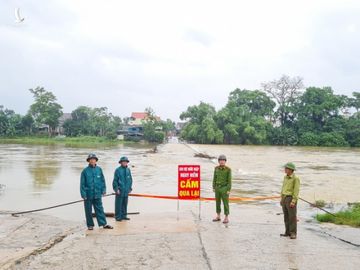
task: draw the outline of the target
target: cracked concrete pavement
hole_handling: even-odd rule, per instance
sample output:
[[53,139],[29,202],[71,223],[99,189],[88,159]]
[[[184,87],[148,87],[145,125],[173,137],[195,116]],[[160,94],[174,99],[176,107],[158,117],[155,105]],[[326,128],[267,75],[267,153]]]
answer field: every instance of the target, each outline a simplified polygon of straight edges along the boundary
[[[39,249],[47,239],[53,239],[55,235],[59,236],[67,231],[64,226],[73,228],[73,233],[60,242],[41,252],[29,254],[19,261],[15,259],[9,269],[123,269],[277,269],[357,269],[360,262],[360,248],[355,245],[359,239],[359,229],[338,226],[320,225],[315,222],[309,222],[300,215],[298,239],[294,240],[278,237],[284,228],[278,206],[273,203],[258,205],[254,204],[232,205],[232,213],[229,225],[211,222],[214,204],[205,202],[202,207],[202,219],[198,220],[196,209],[188,210],[178,213],[161,213],[132,216],[130,221],[115,223],[111,218],[110,222],[115,226],[115,230],[106,230],[98,228],[91,232],[86,231],[84,225],[80,231],[78,225],[62,221],[50,222],[50,226],[33,225],[32,229],[25,229],[30,223],[26,220],[31,218],[34,223],[36,215],[17,218],[21,228],[15,232],[1,234],[1,259],[6,249],[9,253],[17,250],[19,244],[25,242],[33,243],[35,249]],[[354,246],[335,238],[339,236],[353,241]],[[50,221],[55,218],[37,215],[47,219]],[[36,235],[41,238],[37,240]]]

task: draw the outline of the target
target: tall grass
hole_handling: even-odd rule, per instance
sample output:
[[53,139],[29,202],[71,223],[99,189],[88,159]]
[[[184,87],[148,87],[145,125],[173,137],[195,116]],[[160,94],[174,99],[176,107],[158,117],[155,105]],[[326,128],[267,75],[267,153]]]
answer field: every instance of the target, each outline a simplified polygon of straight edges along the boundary
[[320,222],[327,222],[336,224],[341,225],[348,225],[354,227],[360,227],[360,203],[356,203],[348,209],[335,213],[335,217],[329,214],[318,214],[315,218]]

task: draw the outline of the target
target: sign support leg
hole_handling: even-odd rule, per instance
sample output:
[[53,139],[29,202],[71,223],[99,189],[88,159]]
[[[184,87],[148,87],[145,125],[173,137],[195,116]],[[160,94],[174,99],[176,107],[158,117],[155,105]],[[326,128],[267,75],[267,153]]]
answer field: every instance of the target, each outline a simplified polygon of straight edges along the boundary
[[199,221],[201,221],[201,199],[199,196]]

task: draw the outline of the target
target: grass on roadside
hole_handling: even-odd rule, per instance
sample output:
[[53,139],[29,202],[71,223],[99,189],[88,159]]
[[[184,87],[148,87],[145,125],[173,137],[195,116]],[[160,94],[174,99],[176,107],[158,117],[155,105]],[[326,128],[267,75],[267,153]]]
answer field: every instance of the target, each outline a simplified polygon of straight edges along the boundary
[[320,222],[324,222],[333,223],[339,225],[348,225],[354,227],[360,227],[360,203],[357,203],[352,205],[349,209],[337,212],[333,217],[332,215],[325,213],[327,214],[317,214],[316,219]]

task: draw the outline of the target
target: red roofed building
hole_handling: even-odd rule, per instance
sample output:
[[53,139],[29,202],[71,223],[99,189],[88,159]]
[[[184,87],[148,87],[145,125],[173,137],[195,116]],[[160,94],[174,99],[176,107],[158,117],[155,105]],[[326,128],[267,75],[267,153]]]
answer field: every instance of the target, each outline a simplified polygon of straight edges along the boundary
[[131,114],[131,118],[135,119],[139,119],[144,120],[147,118],[148,114],[149,113],[143,112],[134,112]]
[[[142,125],[142,122],[146,120],[148,117],[148,113],[144,112],[133,112],[131,115],[129,123],[129,125],[136,126]],[[156,119],[160,121],[160,117],[156,116],[155,117]]]

